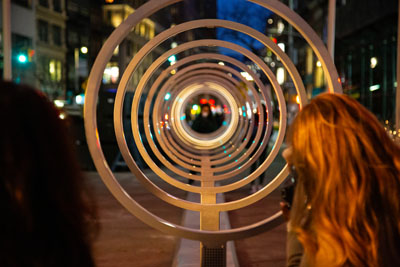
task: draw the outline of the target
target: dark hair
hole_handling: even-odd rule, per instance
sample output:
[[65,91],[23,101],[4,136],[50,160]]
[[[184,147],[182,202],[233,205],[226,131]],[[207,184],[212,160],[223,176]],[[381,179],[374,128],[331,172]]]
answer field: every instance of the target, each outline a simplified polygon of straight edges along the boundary
[[211,112],[211,108],[209,104],[207,103],[205,104],[201,104],[201,112],[206,106]]
[[91,235],[89,229],[95,217],[95,210],[92,202],[88,201],[88,194],[84,192],[84,181],[75,157],[65,124],[59,117],[59,112],[49,100],[41,93],[27,86],[22,86],[0,81],[0,205],[2,213],[2,218],[0,224],[0,266],[94,266],[90,243]]

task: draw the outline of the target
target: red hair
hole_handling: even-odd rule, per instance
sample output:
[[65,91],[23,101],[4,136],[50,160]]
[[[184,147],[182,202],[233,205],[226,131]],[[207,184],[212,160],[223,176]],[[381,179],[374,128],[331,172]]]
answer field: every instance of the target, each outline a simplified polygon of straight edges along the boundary
[[298,183],[291,217],[292,225],[304,247],[305,253],[311,262],[319,266],[400,266],[400,258],[398,254],[400,249],[400,148],[389,137],[374,115],[355,100],[345,95],[323,94],[317,97],[299,113],[291,127],[289,139],[293,150],[290,160],[298,172]]

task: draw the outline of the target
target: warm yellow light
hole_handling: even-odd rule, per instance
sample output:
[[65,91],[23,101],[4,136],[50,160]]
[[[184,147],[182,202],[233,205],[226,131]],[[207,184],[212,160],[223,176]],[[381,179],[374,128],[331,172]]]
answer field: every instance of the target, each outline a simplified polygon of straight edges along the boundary
[[49,64],[49,72],[52,74],[56,73],[55,72],[55,61],[53,60],[51,60]]
[[317,61],[316,64],[317,67],[321,67],[322,65],[320,61]]
[[140,35],[143,37],[145,37],[146,29],[146,25],[142,23],[140,26]]
[[372,57],[370,60],[370,66],[371,68],[375,68],[378,62],[377,58],[376,57]]
[[296,97],[296,103],[299,104],[300,104],[300,98],[298,94]]
[[58,107],[60,108],[64,107],[64,101],[60,100],[54,100],[54,104]]
[[113,3],[115,1],[113,0],[105,0],[106,3]]
[[171,71],[170,73],[173,75],[176,74],[176,70],[174,69],[172,70]]
[[123,19],[121,14],[117,13],[113,13],[111,17],[111,22],[112,26],[116,27],[115,28],[119,26],[122,23]]

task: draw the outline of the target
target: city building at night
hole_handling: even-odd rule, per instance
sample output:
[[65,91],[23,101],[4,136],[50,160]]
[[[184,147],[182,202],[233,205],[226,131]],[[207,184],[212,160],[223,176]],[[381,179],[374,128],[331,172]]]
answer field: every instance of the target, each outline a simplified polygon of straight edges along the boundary
[[52,99],[65,99],[66,87],[66,60],[67,48],[65,35],[67,18],[67,14],[64,0],[56,0],[52,1],[48,0],[40,0],[35,2],[36,15],[35,13],[36,29],[36,64],[35,74],[37,81],[38,87],[48,95]]
[[[33,86],[37,86],[35,73],[36,43],[37,38],[35,24],[36,11],[35,7],[30,0],[15,0],[11,2],[11,28],[12,36],[11,34],[12,42],[12,66],[13,80],[18,83],[22,83],[29,84]],[[3,76],[3,52],[1,48],[0,57],[0,72]],[[0,31],[0,43],[2,43],[2,31]],[[0,1],[0,10],[2,13],[2,1]],[[2,30],[2,20],[0,20],[0,27]]]
[[[82,211],[94,213],[81,220],[94,222],[77,233],[91,245],[87,250],[96,266],[109,267],[139,266],[203,266],[207,267],[270,266],[291,266],[290,261],[305,263],[309,260],[319,266],[364,266],[351,263],[351,257],[364,264],[374,257],[374,266],[389,266],[392,259],[400,261],[397,251],[400,241],[398,194],[400,190],[399,168],[400,116],[400,91],[397,83],[400,78],[399,1],[393,0],[20,0],[0,0],[0,5],[11,3],[11,12],[0,12],[5,19],[0,21],[0,71],[4,78],[6,93],[19,95],[19,88],[34,91],[17,84],[27,84],[38,89],[39,106],[50,106],[43,112],[24,111],[34,102],[21,97],[16,105],[0,94],[0,107],[13,107],[2,111],[0,118],[6,126],[0,133],[12,146],[0,139],[0,147],[6,147],[0,158],[0,166],[11,165],[17,175],[10,175],[13,188],[4,190],[16,201],[10,208],[27,232],[17,230],[23,249],[40,241],[35,235],[30,236],[29,220],[19,215],[18,203],[27,202],[24,211],[30,212],[35,203],[25,201],[24,194],[34,187],[58,197],[58,203],[69,204],[51,189],[70,165],[81,175],[72,175],[86,181]],[[47,150],[48,140],[64,134],[71,139],[68,146],[78,159],[70,163],[62,157],[70,152],[50,153],[49,159],[61,159],[61,168],[49,163],[37,148]],[[37,159],[32,183],[20,187],[20,166],[33,166],[29,157]],[[17,260],[35,261],[38,253],[14,249]],[[55,170],[45,187],[38,186],[34,179],[41,179],[46,166]],[[63,128],[46,136],[39,131],[59,123]],[[50,242],[43,242],[46,248],[64,243],[49,235]],[[51,115],[52,121],[43,125],[31,118],[40,119]],[[69,255],[62,250],[53,257],[64,259]],[[37,131],[44,144],[39,144],[33,130]],[[388,258],[380,256],[388,246]],[[11,132],[15,122],[22,127]],[[62,187],[61,191],[67,195],[71,190]],[[68,212],[75,209],[60,205]],[[24,161],[20,164],[17,160],[19,154]],[[0,252],[0,265],[5,254]],[[17,149],[25,153],[10,153]],[[388,259],[389,264],[379,264]]]

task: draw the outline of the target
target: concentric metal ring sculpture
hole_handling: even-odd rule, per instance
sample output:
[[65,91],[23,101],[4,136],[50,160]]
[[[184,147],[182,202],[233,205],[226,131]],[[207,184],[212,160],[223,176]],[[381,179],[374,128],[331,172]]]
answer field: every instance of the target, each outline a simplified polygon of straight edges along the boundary
[[[246,34],[259,41],[269,49],[281,60],[294,84],[300,99],[300,108],[307,103],[304,86],[297,70],[287,55],[265,35],[245,25],[234,22],[215,19],[207,19],[185,22],[162,32],[146,43],[132,59],[123,74],[117,90],[114,108],[114,123],[117,142],[122,155],[130,170],[148,191],[169,204],[185,209],[200,212],[200,231],[171,223],[150,213],[132,198],[116,180],[105,159],[101,146],[97,125],[96,105],[103,72],[115,49],[126,37],[138,22],[165,7],[180,0],[152,0],[140,7],[114,31],[104,44],[91,70],[85,100],[85,127],[89,148],[97,169],[107,187],[125,208],[150,226],[172,235],[201,241],[205,248],[221,248],[229,240],[244,238],[272,228],[281,223],[282,219],[280,212],[259,222],[244,227],[228,230],[219,230],[219,213],[245,207],[265,197],[279,186],[289,174],[286,165],[277,176],[260,191],[242,199],[224,203],[216,203],[216,194],[235,190],[254,180],[267,169],[278,153],[284,138],[286,126],[286,106],[282,90],[274,74],[259,57],[239,45],[219,40],[197,40],[185,43],[167,51],[160,56],[149,66],[135,89],[131,109],[131,124],[133,137],[141,156],[154,173],[171,185],[186,191],[200,194],[202,202],[196,203],[174,197],[157,186],[141,171],[129,151],[124,132],[123,109],[126,93],[130,87],[132,75],[145,56],[166,40],[183,32],[203,27],[211,28],[222,27]],[[250,1],[266,8],[286,19],[307,41],[319,59],[326,74],[330,92],[342,92],[335,67],[323,43],[304,20],[282,3],[274,0],[252,0]],[[185,119],[185,107],[190,99],[200,94],[208,94],[217,97],[228,108],[223,125],[216,131],[210,134],[201,134],[192,130]],[[279,109],[279,115],[273,114],[271,95],[256,73],[243,63],[231,57],[210,52],[180,58],[175,65],[162,69],[168,58],[199,47],[219,47],[240,53],[255,64],[267,78],[273,89]],[[242,175],[260,156],[266,148],[272,131],[273,117],[279,118],[279,132],[272,149],[263,163],[253,172],[229,184],[219,185],[222,181]],[[256,109],[259,117],[256,134],[252,137],[255,124],[249,113]],[[200,181],[200,186],[185,184],[174,176]],[[248,72],[254,82],[249,82],[240,75],[240,71]],[[158,166],[148,152],[155,155],[164,167]],[[143,128],[139,124],[139,112],[143,112]],[[175,174],[169,176],[165,169]],[[143,140],[148,141],[148,147],[144,145]],[[265,113],[261,108],[265,103]],[[171,75],[173,69],[177,74]],[[219,60],[226,64],[218,64]]]

